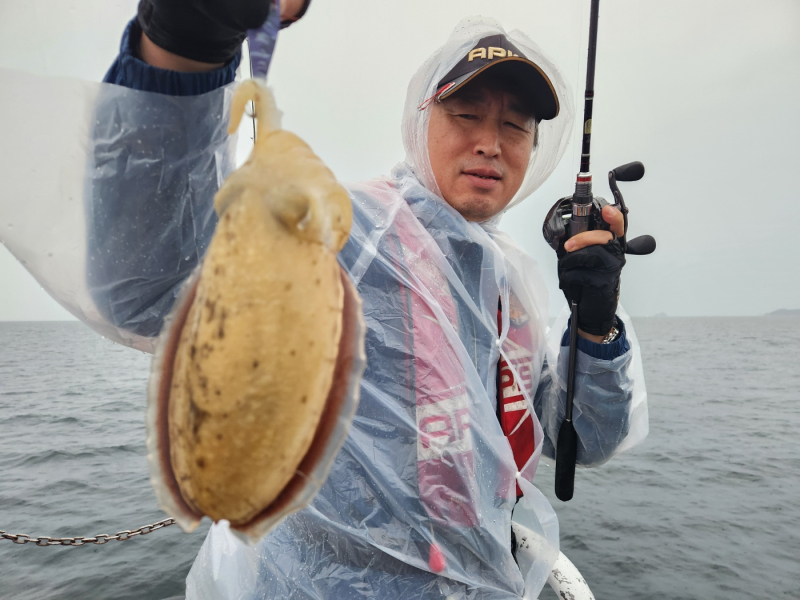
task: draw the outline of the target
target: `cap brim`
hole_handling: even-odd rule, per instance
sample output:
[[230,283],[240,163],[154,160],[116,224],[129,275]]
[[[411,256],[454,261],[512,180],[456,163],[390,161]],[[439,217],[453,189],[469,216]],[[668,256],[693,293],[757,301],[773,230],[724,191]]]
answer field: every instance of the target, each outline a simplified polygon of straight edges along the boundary
[[538,65],[523,57],[512,56],[495,60],[488,64],[478,68],[453,80],[442,94],[438,96],[437,100],[443,100],[452,95],[471,81],[491,68],[500,68],[504,70],[519,83],[521,96],[531,102],[537,120],[551,120],[559,114],[560,108],[558,99],[551,81]]

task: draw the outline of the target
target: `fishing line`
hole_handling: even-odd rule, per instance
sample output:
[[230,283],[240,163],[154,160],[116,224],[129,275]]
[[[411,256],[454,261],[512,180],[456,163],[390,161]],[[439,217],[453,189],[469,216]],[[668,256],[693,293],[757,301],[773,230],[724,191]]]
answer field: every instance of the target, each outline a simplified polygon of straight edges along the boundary
[[[255,145],[256,137],[256,124],[255,105],[253,101],[250,101],[247,106],[246,114],[251,118],[253,133],[253,145]],[[254,79],[253,70],[253,66],[251,56],[250,39],[246,37],[247,51],[247,57],[250,74],[250,78]]]

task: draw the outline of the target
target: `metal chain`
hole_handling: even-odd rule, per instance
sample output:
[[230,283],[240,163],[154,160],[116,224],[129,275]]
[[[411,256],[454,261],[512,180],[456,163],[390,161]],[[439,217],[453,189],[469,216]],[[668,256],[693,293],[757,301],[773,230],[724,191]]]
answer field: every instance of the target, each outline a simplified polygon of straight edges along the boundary
[[128,530],[122,531],[114,535],[100,534],[94,537],[83,537],[57,538],[44,536],[38,537],[32,537],[26,534],[11,534],[0,529],[0,539],[4,539],[9,540],[17,544],[22,544],[33,543],[38,546],[52,546],[56,545],[65,546],[82,546],[88,544],[94,544],[101,545],[113,541],[125,541],[140,535],[145,535],[168,526],[175,524],[175,519],[169,518],[149,525],[146,525],[132,531]]

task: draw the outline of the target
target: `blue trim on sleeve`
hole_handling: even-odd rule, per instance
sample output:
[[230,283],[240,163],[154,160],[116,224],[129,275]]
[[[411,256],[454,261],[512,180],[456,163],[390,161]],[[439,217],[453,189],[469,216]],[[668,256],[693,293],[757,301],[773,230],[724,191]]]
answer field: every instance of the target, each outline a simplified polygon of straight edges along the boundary
[[141,91],[154,92],[174,96],[193,96],[203,94],[224,86],[234,81],[236,72],[241,59],[241,49],[231,61],[218,69],[212,71],[199,73],[187,73],[157,68],[146,63],[138,57],[138,43],[141,37],[141,29],[136,18],[130,21],[123,34],[120,48],[120,52],[102,81]]
[[[578,335],[578,350],[594,358],[602,360],[612,360],[621,356],[630,350],[630,345],[627,339],[624,322],[617,316],[617,323],[619,330],[619,334],[616,340],[609,344],[599,344]],[[562,347],[569,347],[570,322],[567,327],[562,337],[561,344]]]

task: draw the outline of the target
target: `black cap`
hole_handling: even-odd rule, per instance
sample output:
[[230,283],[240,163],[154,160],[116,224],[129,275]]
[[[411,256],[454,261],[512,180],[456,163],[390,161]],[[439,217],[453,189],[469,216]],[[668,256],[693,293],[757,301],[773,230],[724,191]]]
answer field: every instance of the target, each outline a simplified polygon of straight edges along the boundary
[[559,102],[551,81],[540,67],[530,60],[502,34],[482,38],[455,66],[437,85],[436,101],[443,100],[453,94],[473,79],[491,67],[514,83],[521,97],[529,101],[538,120],[550,120],[559,114]]

